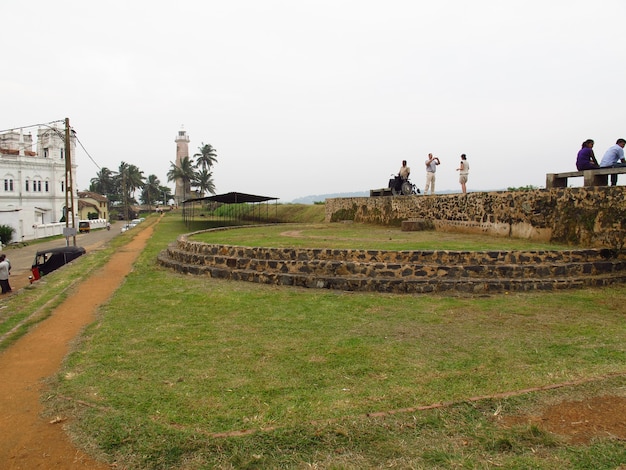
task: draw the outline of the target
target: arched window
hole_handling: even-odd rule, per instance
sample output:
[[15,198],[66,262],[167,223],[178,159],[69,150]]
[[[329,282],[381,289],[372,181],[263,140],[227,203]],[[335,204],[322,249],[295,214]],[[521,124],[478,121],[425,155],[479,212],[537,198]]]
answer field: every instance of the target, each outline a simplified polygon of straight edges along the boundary
[[14,190],[14,184],[13,175],[9,174],[6,174],[4,178],[4,191],[7,192],[13,192]]

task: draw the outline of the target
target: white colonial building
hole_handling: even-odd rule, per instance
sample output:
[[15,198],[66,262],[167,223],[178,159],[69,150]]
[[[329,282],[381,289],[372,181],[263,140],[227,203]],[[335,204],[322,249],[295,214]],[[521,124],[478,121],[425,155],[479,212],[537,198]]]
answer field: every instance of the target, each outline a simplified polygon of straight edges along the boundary
[[[65,214],[66,200],[66,173],[65,128],[52,126],[40,127],[37,132],[37,141],[33,143],[33,137],[30,133],[26,134],[21,130],[12,130],[0,134],[0,225],[8,225],[14,228],[13,241],[23,241],[63,233],[62,228],[66,224],[61,222]],[[70,132],[70,157],[75,154],[75,136]],[[71,167],[72,181],[76,184],[76,165],[72,163]],[[71,188],[74,200],[73,208],[77,209],[77,193],[75,188]],[[32,150],[36,144],[36,151]]]

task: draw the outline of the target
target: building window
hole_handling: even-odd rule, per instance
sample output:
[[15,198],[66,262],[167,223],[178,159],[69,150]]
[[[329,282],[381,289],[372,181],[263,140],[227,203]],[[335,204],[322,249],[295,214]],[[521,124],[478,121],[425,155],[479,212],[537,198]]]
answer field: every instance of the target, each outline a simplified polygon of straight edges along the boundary
[[49,192],[49,181],[45,181],[45,192]]
[[25,190],[27,193],[30,189],[30,182],[31,181],[27,180],[25,182]]
[[5,179],[4,182],[4,190],[12,192],[14,189],[13,184],[13,180],[11,179]]
[[[37,182],[37,191],[39,192],[43,191],[42,190],[41,180]],[[35,184],[35,182],[32,183]]]
[[60,158],[63,159],[64,159],[64,149],[62,149],[64,148],[60,149]]
[[64,183],[65,182],[61,181],[61,190],[62,192],[65,191]]
[[49,154],[49,150],[48,148],[44,148],[43,151],[43,156],[44,158],[48,158]]

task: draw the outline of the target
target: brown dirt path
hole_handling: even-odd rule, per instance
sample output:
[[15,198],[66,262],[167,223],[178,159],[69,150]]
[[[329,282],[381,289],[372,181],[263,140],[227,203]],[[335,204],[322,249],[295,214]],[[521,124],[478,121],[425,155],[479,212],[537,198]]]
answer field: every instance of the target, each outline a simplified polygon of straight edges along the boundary
[[96,470],[111,468],[106,464],[97,462],[74,447],[63,430],[63,423],[54,424],[41,417],[42,407],[40,400],[44,387],[43,381],[59,370],[62,360],[68,353],[71,340],[75,338],[85,326],[94,321],[97,308],[108,299],[121,284],[152,233],[152,226],[148,226],[137,234],[133,240],[117,252],[104,267],[96,271],[87,279],[75,287],[66,300],[55,310],[51,316],[37,325],[28,333],[0,354],[0,469],[92,469]]

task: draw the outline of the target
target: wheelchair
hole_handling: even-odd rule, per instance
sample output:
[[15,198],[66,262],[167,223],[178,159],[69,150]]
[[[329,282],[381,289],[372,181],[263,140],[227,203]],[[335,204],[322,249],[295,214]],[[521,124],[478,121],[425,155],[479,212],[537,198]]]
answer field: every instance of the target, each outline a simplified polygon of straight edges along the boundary
[[397,175],[392,175],[392,177],[389,181],[389,188],[391,188],[392,193],[394,196],[401,195],[413,195],[420,194],[420,190],[413,184],[408,180],[410,179],[404,180],[399,176]]

